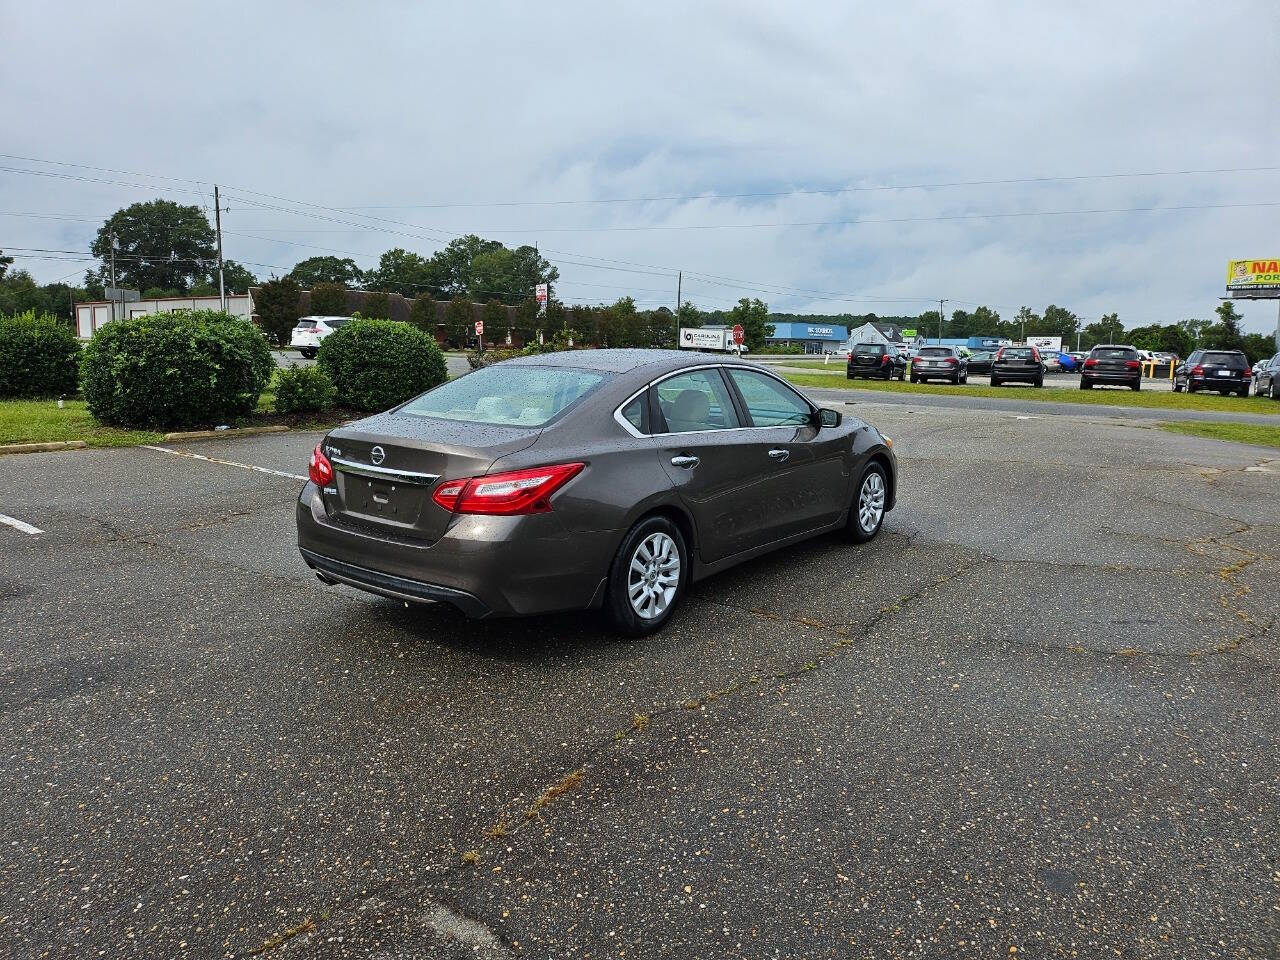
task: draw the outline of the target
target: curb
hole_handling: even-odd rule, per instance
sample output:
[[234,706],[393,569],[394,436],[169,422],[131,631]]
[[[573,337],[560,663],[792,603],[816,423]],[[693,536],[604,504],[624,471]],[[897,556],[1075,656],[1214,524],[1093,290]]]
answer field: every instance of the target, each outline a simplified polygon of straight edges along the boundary
[[166,433],[162,436],[165,441],[207,439],[287,432],[292,429],[284,425],[268,425],[258,427],[234,428],[223,430],[208,430]]
[[0,455],[40,452],[47,452],[74,449],[84,449],[87,445],[85,441],[64,441],[60,442],[43,442],[0,445]]

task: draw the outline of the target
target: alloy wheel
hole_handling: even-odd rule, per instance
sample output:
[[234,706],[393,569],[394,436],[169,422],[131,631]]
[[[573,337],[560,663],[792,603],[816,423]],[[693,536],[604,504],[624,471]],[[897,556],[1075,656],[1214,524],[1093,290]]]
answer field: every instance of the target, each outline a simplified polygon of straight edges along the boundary
[[859,522],[863,532],[870,533],[876,529],[884,513],[885,499],[885,481],[879,472],[873,471],[868,473],[863,482],[859,495],[858,508]]
[[679,548],[672,538],[663,532],[654,532],[639,543],[631,558],[628,574],[628,597],[633,611],[643,620],[653,620],[663,615],[674,600],[680,581],[681,568]]

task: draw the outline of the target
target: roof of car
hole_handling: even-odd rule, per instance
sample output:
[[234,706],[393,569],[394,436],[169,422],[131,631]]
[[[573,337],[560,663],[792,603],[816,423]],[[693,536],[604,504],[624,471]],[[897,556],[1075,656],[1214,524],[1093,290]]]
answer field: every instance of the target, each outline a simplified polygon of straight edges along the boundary
[[1136,350],[1136,348],[1129,344],[1097,344],[1091,349],[1119,349]]

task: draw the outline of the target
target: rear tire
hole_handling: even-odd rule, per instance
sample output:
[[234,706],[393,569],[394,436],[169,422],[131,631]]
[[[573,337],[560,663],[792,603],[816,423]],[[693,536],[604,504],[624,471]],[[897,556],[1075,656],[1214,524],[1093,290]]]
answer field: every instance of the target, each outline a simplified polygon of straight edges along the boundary
[[1269,393],[1270,400],[1280,400],[1280,391],[1277,390],[1277,383],[1273,376],[1270,384]]
[[1182,392],[1183,388],[1176,379],[1173,382],[1172,388],[1173,392],[1178,393]]
[[851,508],[846,530],[851,540],[856,543],[863,543],[871,540],[877,535],[882,525],[887,506],[888,482],[884,468],[877,461],[868,464],[860,479]]
[[688,579],[689,561],[684,538],[676,524],[664,516],[652,516],[637,523],[624,538],[610,567],[604,607],[610,623],[617,632],[630,637],[644,636],[660,630],[669,620],[683,595]]
[[906,377],[905,367],[901,370],[900,370],[897,378],[899,382],[903,382]]
[[1242,388],[1238,391],[1238,395],[1242,397],[1249,397],[1249,389],[1247,386]]
[[1085,390],[1091,389],[1093,385],[1091,381],[1084,377],[1082,377],[1080,383],[1080,389]]
[[299,352],[302,357],[309,360],[314,359],[317,354],[317,350],[313,348],[302,348]]
[[1186,389],[1187,393],[1192,394],[1197,392],[1195,387],[1189,379],[1186,385]]
[[920,381],[916,375],[912,374],[910,378],[910,383],[915,384],[919,383]]
[[1002,381],[1000,379],[993,376],[990,381],[990,385],[994,388],[1002,386]]
[[1034,387],[1038,388],[1042,388],[1044,384],[1043,383],[1043,378],[1039,378],[1034,381]]
[[1139,392],[1141,389],[1141,380],[1131,385],[1131,389],[1136,392]]
[[959,383],[967,386],[968,378],[968,374],[966,373],[960,378]]

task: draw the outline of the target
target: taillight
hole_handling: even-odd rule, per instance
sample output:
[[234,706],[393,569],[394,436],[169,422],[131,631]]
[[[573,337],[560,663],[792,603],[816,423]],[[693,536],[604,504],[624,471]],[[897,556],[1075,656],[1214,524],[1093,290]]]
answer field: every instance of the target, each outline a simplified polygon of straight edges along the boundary
[[437,505],[453,513],[496,515],[515,515],[547,512],[551,510],[550,496],[581,471],[586,464],[579,462],[533,468],[478,477],[449,480],[439,485],[431,496]]
[[846,357],[847,362],[852,361],[853,357],[853,356],[852,352],[849,352]]
[[954,357],[948,357],[945,362],[949,365],[958,365],[958,359]]
[[1003,355],[1003,347],[996,352],[996,353],[993,359],[993,362],[1001,360]]
[[1089,368],[1095,367],[1099,363],[1098,359],[1093,357],[1088,357],[1084,362],[1084,367]]
[[318,486],[323,487],[329,486],[333,482],[334,476],[332,465],[322,450],[318,444],[313,451],[309,464],[309,479]]
[[1249,369],[1245,369],[1243,372],[1243,379],[1251,379],[1252,375],[1252,371]]
[[890,356],[886,354],[882,356],[881,365],[885,365],[889,364],[890,360]]
[[1200,365],[1197,365],[1192,368],[1191,372],[1192,376],[1203,376],[1204,372],[1204,367]]
[[1131,369],[1139,369],[1141,365],[1139,360],[1129,360],[1125,362],[1126,368]]

